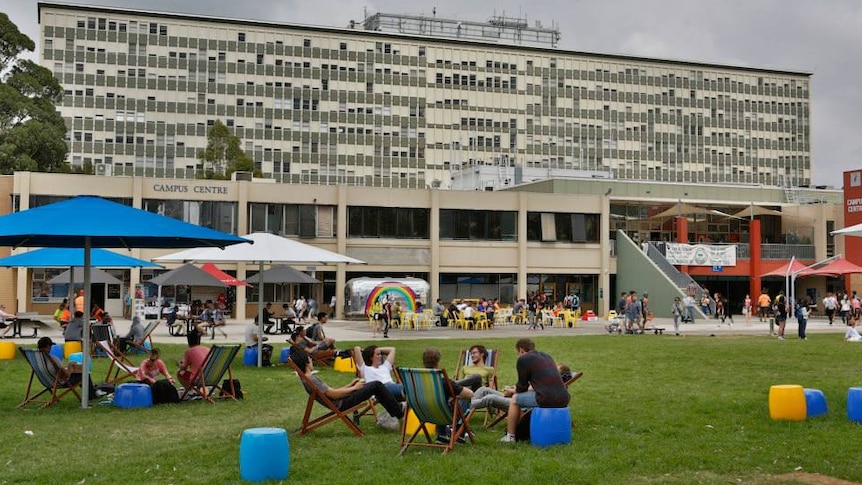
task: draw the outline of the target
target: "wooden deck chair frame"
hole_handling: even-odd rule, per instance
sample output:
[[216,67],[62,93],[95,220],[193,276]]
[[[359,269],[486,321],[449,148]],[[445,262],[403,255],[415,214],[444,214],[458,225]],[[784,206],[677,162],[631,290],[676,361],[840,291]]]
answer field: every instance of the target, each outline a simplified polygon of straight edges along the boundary
[[[342,412],[308,377],[289,357],[287,362],[296,373],[300,383],[308,394],[308,398],[299,434],[304,435],[337,420],[341,421],[358,437],[362,437],[364,434],[348,415],[357,412],[361,414],[367,414],[368,408],[374,405],[369,401],[362,402]],[[311,419],[311,415],[316,402],[327,409],[326,413],[315,418]]]
[[135,342],[130,342],[136,350],[142,350],[146,352],[145,343],[148,340],[151,348],[153,347],[152,337],[151,336],[154,331],[160,322],[160,320],[153,320],[147,324],[147,325],[144,329],[144,335],[139,344]]
[[95,347],[100,349],[111,361],[104,381],[107,383],[117,383],[129,378],[135,378],[138,368],[128,358],[123,355],[118,353],[117,350],[111,342],[102,340],[96,342]]
[[[505,410],[501,410],[497,417],[494,421],[487,425],[487,428],[491,428],[500,422],[506,420],[509,412]],[[564,384],[567,388],[573,383],[579,379],[583,376],[583,372],[575,372],[570,379],[564,382]],[[522,418],[525,412],[522,408],[521,413]],[[574,428],[575,424],[572,420],[572,427]]]
[[[445,369],[411,368],[396,368],[396,372],[404,387],[408,411],[412,410],[420,424],[408,439],[407,432],[407,420],[403,419],[399,457],[411,446],[442,448],[444,454],[452,450],[459,437],[466,434],[473,444],[473,433],[456,397],[451,398],[451,408],[449,396],[455,396]],[[446,443],[437,443],[428,431],[426,423],[451,427],[450,440]],[[427,442],[415,441],[421,431]]]
[[[32,403],[41,403],[46,408],[58,402],[66,395],[72,393],[80,400],[80,383],[65,386],[60,384],[60,376],[58,367],[54,361],[38,349],[30,349],[20,348],[21,352],[31,369],[30,377],[28,383],[23,402],[17,408],[23,408]],[[43,388],[37,392],[33,386],[35,378]],[[47,399],[42,400],[38,398],[46,393],[50,393]]]
[[[186,399],[193,389],[208,402],[213,403],[215,398],[226,398],[237,400],[236,390],[233,386],[233,378],[231,365],[240,348],[240,344],[215,344],[210,350],[202,366],[191,379],[194,384],[184,390],[181,400]],[[222,381],[226,373],[228,377],[229,389],[224,389]],[[221,391],[221,396],[216,396],[216,391]]]

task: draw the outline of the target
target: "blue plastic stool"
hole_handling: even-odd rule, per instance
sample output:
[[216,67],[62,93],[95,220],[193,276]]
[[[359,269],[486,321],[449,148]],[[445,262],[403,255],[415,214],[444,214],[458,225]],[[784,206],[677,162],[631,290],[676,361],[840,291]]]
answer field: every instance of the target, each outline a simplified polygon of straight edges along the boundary
[[284,480],[288,478],[290,457],[288,437],[286,431],[281,428],[250,428],[243,432],[240,445],[240,473],[242,481],[261,482],[269,480]]
[[243,360],[243,364],[247,366],[256,366],[258,359],[258,347],[246,347]]
[[827,414],[828,409],[826,399],[824,393],[818,389],[810,389],[806,388],[804,391],[806,402],[806,407],[807,417],[812,417]]
[[530,431],[531,443],[536,446],[550,446],[558,444],[570,444],[572,439],[571,426],[571,418],[569,409],[567,408],[532,408],[531,412]]
[[282,363],[287,363],[287,361],[290,355],[290,347],[286,347],[281,350],[279,362]]
[[[82,365],[83,359],[83,352],[77,352],[69,355],[68,361],[69,363],[74,362],[75,362]],[[88,371],[92,371],[92,358],[88,363]]]
[[862,387],[852,387],[848,389],[847,400],[847,416],[850,421],[862,423]]
[[54,344],[51,349],[49,354],[55,357],[59,360],[61,361],[65,358],[64,353],[64,344]]
[[133,408],[152,407],[152,391],[149,385],[141,383],[125,383],[119,385],[115,390],[113,402],[116,406],[126,409]]

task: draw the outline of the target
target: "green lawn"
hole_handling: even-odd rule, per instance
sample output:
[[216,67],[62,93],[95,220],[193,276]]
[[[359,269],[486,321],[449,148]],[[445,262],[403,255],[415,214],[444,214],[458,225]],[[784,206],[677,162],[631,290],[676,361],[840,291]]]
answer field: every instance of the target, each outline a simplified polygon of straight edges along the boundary
[[[194,402],[131,410],[100,406],[84,411],[72,398],[48,409],[16,410],[24,392],[29,369],[19,354],[14,361],[0,361],[0,405],[3,429],[0,433],[0,483],[238,483],[238,449],[242,430],[253,427],[284,427],[290,432],[290,483],[485,483],[528,483],[538,478],[544,483],[626,484],[631,483],[796,483],[787,474],[799,471],[862,482],[862,472],[856,452],[862,428],[846,420],[846,388],[862,384],[856,365],[862,346],[843,342],[839,335],[813,335],[806,342],[755,337],[592,336],[536,338],[537,347],[586,375],[572,386],[571,412],[576,425],[572,445],[546,449],[497,443],[503,429],[486,430],[475,420],[476,445],[460,445],[447,457],[434,450],[410,451],[398,458],[398,433],[376,428],[368,417],[361,424],[367,436],[357,439],[339,422],[302,437],[296,435],[307,396],[286,366],[263,369],[242,367],[240,354],[234,370],[247,394],[244,402]],[[804,422],[774,422],[769,419],[767,401],[769,385],[791,383],[824,390],[831,410],[828,415]],[[444,363],[452,370],[459,350],[475,340],[397,341],[398,365],[417,366],[424,347],[435,345],[443,351]],[[486,339],[483,344],[501,349],[500,385],[514,380],[514,339]],[[178,345],[160,345],[167,363],[179,358],[184,348]],[[320,375],[331,384],[346,382],[352,376],[323,370]],[[105,376],[105,359],[96,360],[92,377],[98,382]]]

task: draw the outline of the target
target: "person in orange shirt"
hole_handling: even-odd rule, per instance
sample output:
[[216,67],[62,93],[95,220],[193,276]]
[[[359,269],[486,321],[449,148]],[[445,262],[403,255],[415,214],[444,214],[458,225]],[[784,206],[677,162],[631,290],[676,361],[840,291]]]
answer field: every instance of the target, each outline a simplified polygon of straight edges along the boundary
[[74,300],[75,311],[81,311],[79,312],[85,313],[84,306],[84,291],[85,290],[81,289],[78,291],[78,295]]
[[771,299],[768,294],[767,289],[763,288],[761,294],[758,298],[759,316],[761,322],[765,322],[765,320],[769,315],[771,303]]

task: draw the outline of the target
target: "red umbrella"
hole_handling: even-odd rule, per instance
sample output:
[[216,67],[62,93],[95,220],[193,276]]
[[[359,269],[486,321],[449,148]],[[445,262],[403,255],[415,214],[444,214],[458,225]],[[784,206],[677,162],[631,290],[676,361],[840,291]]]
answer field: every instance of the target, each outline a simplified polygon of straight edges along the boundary
[[793,273],[803,269],[807,266],[795,259],[792,260],[792,261],[764,274],[760,275],[761,278],[766,277],[785,277]]
[[809,268],[799,273],[799,276],[840,276],[848,274],[862,273],[862,267],[859,266],[849,261],[845,258],[841,257],[842,258],[837,258],[817,268]]
[[206,263],[200,268],[219,280],[225,285],[230,286],[250,286],[250,285],[222,271],[214,263]]

